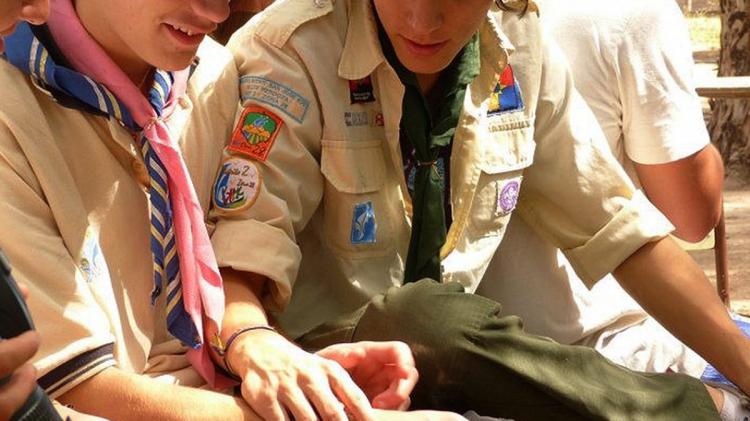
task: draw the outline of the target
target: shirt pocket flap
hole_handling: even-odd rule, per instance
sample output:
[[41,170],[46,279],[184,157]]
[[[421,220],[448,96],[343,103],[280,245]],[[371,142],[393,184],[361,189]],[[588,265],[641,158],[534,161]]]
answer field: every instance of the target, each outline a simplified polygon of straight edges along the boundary
[[536,144],[533,138],[533,129],[528,122],[519,122],[512,125],[490,126],[485,141],[481,143],[482,158],[480,166],[483,171],[489,174],[498,174],[522,169],[532,165]]
[[383,186],[385,178],[385,165],[382,148],[382,141],[378,140],[366,141],[336,141],[322,140],[321,171],[328,181],[340,192],[353,194],[370,193],[380,190]]

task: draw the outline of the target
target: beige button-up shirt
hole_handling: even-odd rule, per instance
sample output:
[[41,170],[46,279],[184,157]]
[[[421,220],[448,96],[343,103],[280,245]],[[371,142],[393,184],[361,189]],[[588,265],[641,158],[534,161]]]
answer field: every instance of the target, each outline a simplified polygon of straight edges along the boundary
[[[59,106],[52,98],[34,87],[27,76],[0,59],[0,201],[0,245],[12,262],[15,277],[30,287],[29,307],[43,341],[35,359],[41,384],[54,398],[113,364],[128,372],[173,376],[173,381],[193,386],[203,383],[184,357],[185,348],[167,333],[163,294],[153,307],[150,300],[153,283],[148,194],[149,177],[132,135],[114,120]],[[237,109],[237,74],[228,51],[207,40],[198,52],[201,62],[190,81],[187,94],[179,99],[176,110],[165,123],[179,142],[202,205],[207,213],[212,185]],[[220,245],[216,249],[219,259],[237,252]],[[221,234],[213,236],[216,243],[229,244]],[[215,221],[216,231],[224,231],[222,221]]]
[[[292,0],[275,4],[235,35],[229,45],[238,64],[243,106],[263,109],[280,121],[266,156],[253,157],[263,176],[263,188],[253,206],[233,214],[234,218],[256,220],[261,228],[237,239],[253,252],[255,271],[284,284],[294,284],[291,303],[279,318],[292,335],[298,335],[320,323],[360,306],[374,295],[401,284],[409,238],[411,205],[404,175],[399,139],[403,86],[383,55],[370,2],[355,0]],[[502,239],[508,221],[517,211],[564,251],[584,281],[591,285],[647,242],[666,235],[672,226],[633,186],[610,153],[595,119],[575,91],[563,57],[542,35],[536,13],[521,15],[491,11],[479,31],[481,43],[481,73],[468,87],[454,140],[450,164],[453,222],[442,250],[443,282],[458,281],[471,293],[477,286]],[[507,64],[511,64],[524,101],[522,108],[503,113],[491,112],[494,91]]]

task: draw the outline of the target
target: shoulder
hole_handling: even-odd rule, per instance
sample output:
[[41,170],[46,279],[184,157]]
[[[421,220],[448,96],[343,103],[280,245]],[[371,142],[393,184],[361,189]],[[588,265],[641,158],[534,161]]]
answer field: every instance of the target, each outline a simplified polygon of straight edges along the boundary
[[0,86],[2,86],[2,96],[0,96],[0,124],[9,128],[15,133],[28,132],[33,137],[33,132],[41,129],[39,122],[47,120],[48,114],[44,111],[55,112],[51,110],[58,107],[54,102],[52,98],[38,91],[31,82],[28,76],[5,60],[0,60]]
[[278,0],[252,19],[234,35],[230,44],[238,44],[250,37],[256,37],[277,48],[283,48],[296,33],[304,26],[308,26],[314,22],[320,23],[326,17],[331,15],[336,11],[341,11],[346,7],[345,0]]
[[229,50],[212,39],[206,39],[201,45],[198,51],[197,56],[198,64],[190,78],[190,89],[198,93],[203,92],[218,84],[223,80],[232,80],[232,82],[226,82],[236,84],[237,73],[233,58]]

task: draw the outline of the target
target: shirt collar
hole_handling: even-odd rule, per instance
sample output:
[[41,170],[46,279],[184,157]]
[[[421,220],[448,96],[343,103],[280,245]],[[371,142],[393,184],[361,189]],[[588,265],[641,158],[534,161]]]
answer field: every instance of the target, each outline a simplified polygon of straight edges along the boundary
[[350,80],[358,80],[369,76],[385,59],[379,42],[377,24],[375,18],[375,12],[370,0],[353,0],[349,3],[350,8],[348,29],[338,71],[340,77]]

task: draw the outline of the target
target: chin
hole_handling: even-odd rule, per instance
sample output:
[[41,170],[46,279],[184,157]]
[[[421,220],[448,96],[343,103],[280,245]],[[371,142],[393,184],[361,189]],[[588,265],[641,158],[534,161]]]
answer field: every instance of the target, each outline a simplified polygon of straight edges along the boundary
[[152,62],[153,66],[159,69],[167,71],[178,71],[183,70],[190,66],[197,52],[178,54],[173,53],[169,54],[165,54]]
[[442,54],[427,57],[414,55],[408,52],[404,50],[400,51],[397,50],[397,55],[401,63],[410,71],[417,74],[434,74],[442,71],[449,66],[452,61],[452,58],[447,58]]
[[416,74],[434,74],[439,73],[450,65],[450,60],[446,64],[441,60],[427,60],[414,58],[410,60],[403,60],[402,62],[407,69]]

